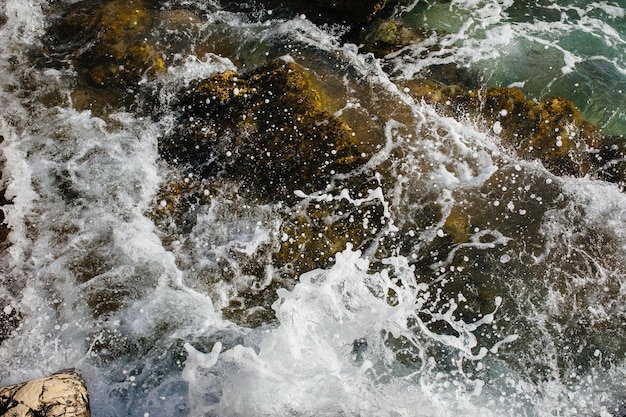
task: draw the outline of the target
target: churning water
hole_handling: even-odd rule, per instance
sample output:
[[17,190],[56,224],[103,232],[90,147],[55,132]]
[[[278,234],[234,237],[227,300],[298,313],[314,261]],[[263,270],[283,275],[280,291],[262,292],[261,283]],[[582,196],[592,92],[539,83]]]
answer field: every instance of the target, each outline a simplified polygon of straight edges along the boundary
[[[74,366],[88,381],[93,416],[623,416],[626,402],[626,197],[616,184],[589,177],[554,176],[538,161],[522,158],[501,143],[498,128],[469,118],[460,120],[410,96],[401,85],[436,64],[454,64],[476,75],[483,85],[519,87],[537,101],[553,94],[569,98],[608,135],[618,137],[626,132],[626,7],[623,1],[417,1],[397,12],[405,27],[425,30],[428,35],[380,59],[341,42],[342,27],[312,24],[305,16],[280,17],[263,10],[252,13],[224,11],[199,0],[165,4],[195,10],[198,28],[172,37],[186,46],[172,52],[168,72],[139,82],[133,101],[108,113],[75,105],[80,77],[70,64],[62,65],[41,53],[50,19],[75,1],[5,0],[0,31],[0,127],[4,185],[9,203],[3,209],[10,232],[1,264],[0,303],[8,332],[0,347],[0,384],[6,385]],[[170,105],[179,90],[193,82],[228,70],[243,71],[277,59],[295,62],[307,68],[329,92],[325,104],[364,141],[371,156],[363,168],[334,176],[328,187],[312,193],[296,190],[289,202],[249,198],[236,178],[198,179],[195,173],[161,158],[158,143],[177,124]],[[344,222],[368,233],[367,239],[345,242],[331,254],[303,252],[299,266],[287,268],[271,254],[292,239],[287,232],[290,213],[321,207],[332,206],[323,220],[331,224],[350,211]],[[167,183],[198,183],[203,197],[194,204],[192,221],[167,217]]]

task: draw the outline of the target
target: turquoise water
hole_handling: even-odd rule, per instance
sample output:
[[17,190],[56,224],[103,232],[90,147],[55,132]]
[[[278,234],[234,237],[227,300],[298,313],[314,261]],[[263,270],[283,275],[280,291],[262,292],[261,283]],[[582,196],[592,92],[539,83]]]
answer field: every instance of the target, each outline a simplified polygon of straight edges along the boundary
[[[571,99],[582,111],[585,116],[599,125],[609,135],[623,135],[626,130],[626,20],[623,3],[617,2],[567,1],[515,2],[511,1],[495,2],[465,1],[437,2],[418,2],[413,9],[402,16],[411,25],[433,29],[449,45],[445,50],[457,62],[462,62],[480,70],[489,86],[519,86],[530,97],[537,100],[556,95]],[[436,60],[444,59],[442,52],[436,51]]]

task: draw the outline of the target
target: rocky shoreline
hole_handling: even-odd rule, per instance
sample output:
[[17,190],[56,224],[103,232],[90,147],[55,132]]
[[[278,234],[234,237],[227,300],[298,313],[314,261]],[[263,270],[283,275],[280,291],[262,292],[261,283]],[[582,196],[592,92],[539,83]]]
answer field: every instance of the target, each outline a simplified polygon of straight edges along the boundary
[[[186,175],[163,185],[148,213],[162,233],[165,246],[181,241],[194,223],[196,206],[210,204],[212,196],[230,192],[233,183],[237,194],[257,203],[280,203],[283,221],[276,241],[262,249],[282,278],[265,287],[254,281],[238,294],[240,302],[222,308],[225,317],[241,325],[253,327],[272,322],[276,288],[294,286],[300,273],[325,266],[350,242],[358,249],[384,255],[409,235],[409,228],[389,223],[389,177],[394,173],[391,161],[379,162],[372,168],[372,158],[384,144],[384,113],[352,118],[337,111],[337,80],[306,68],[308,63],[284,56],[237,71],[222,72],[184,87],[165,103],[145,82],[158,80],[181,55],[197,53],[188,38],[202,31],[202,11],[183,8],[165,10],[160,3],[141,0],[79,1],[58,14],[51,26],[40,58],[61,65],[71,64],[79,76],[69,100],[74,107],[104,118],[117,110],[135,108],[135,97],[151,97],[155,108],[165,107],[176,116],[171,128],[159,141],[159,155]],[[459,68],[432,68],[422,76],[410,81],[391,78],[415,103],[426,103],[461,122],[468,120],[499,136],[504,146],[522,158],[540,161],[553,175],[590,176],[626,186],[625,148],[618,139],[604,136],[598,127],[583,118],[573,102],[556,96],[537,102],[528,99],[520,89],[503,87],[484,89]],[[281,16],[304,15],[316,24],[342,27],[343,41],[357,44],[365,52],[370,52],[385,64],[385,57],[430,34],[405,28],[393,19],[394,10],[403,6],[403,1],[271,1],[247,3],[222,1],[222,10]],[[0,415],[90,416],[89,401],[83,379],[72,371],[0,389]],[[463,213],[451,214],[442,224],[446,237],[432,242],[434,252],[439,246],[468,243],[470,223]],[[20,312],[1,306],[0,342],[19,327]],[[248,276],[262,276],[263,265],[248,258],[241,263]],[[237,50],[225,40],[220,47],[235,55],[224,57],[238,62]],[[424,213],[425,222],[437,224],[439,214]],[[387,104],[400,114],[407,106],[399,102]],[[160,118],[159,110],[141,108],[149,117]],[[358,90],[358,80],[347,80],[348,85]],[[102,312],[95,295],[94,311]],[[8,231],[0,230],[0,237],[4,243]],[[479,314],[482,305],[467,314]]]

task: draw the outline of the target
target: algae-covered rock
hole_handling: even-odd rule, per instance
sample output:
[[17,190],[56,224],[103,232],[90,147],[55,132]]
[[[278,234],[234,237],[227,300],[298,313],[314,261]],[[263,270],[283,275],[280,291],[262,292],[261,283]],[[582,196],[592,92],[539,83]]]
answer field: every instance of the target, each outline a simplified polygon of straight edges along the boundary
[[[159,149],[161,156],[185,174],[165,184],[155,200],[151,215],[165,236],[174,236],[178,245],[166,237],[166,244],[171,246],[182,269],[193,269],[200,286],[220,285],[220,281],[230,282],[229,271],[239,271],[232,278],[238,284],[229,286],[229,303],[220,306],[225,316],[243,325],[255,326],[273,319],[271,307],[276,298],[276,288],[290,288],[304,271],[330,265],[335,254],[344,250],[348,243],[365,250],[381,233],[390,216],[381,185],[364,167],[369,157],[368,144],[363,143],[348,125],[327,111],[324,90],[306,70],[294,62],[280,60],[247,73],[225,72],[195,83],[183,91],[173,106],[176,118],[169,135],[160,140]],[[210,237],[202,233],[198,218],[216,215],[228,201],[238,201],[238,208],[248,207],[247,211],[268,207],[275,226],[251,249],[221,245],[219,236]],[[229,215],[235,229],[242,227],[241,236],[255,235],[249,228],[246,211],[230,208]],[[216,259],[203,269],[195,265],[187,265],[189,256]],[[200,248],[194,243],[195,236],[201,236],[209,246]]]
[[521,156],[540,159],[548,169],[554,173],[581,176],[588,174],[594,165],[594,154],[600,145],[601,134],[597,126],[583,119],[579,111],[571,101],[561,97],[552,97],[536,103],[525,98],[519,90],[501,87],[488,90],[485,95],[483,113],[490,122],[494,123],[496,133],[500,133],[507,144],[513,146]]
[[377,57],[382,58],[407,46],[413,44],[420,42],[428,38],[432,33],[426,29],[419,30],[413,29],[406,26],[396,19],[387,19],[383,20],[376,20],[366,27],[353,37],[352,41],[360,45],[360,51],[373,53]]
[[153,25],[154,13],[145,0],[113,0],[96,2],[85,1],[74,4],[64,15],[53,24],[49,31],[49,45],[53,52],[72,57],[79,72],[86,74],[91,82],[98,86],[123,86],[135,84],[144,79],[150,79],[164,72],[166,68],[164,60],[151,43],[146,40]]
[[318,197],[307,197],[290,211],[283,222],[280,232],[280,249],[273,254],[273,263],[280,267],[287,266],[289,272],[294,278],[307,271],[331,265],[336,254],[344,250],[349,243],[356,249],[365,250],[376,240],[380,239],[385,223],[389,221],[389,213],[384,201],[383,189],[374,184],[365,182],[359,186],[363,191],[359,193],[359,188],[344,188],[338,195],[336,192]]
[[553,97],[537,102],[528,99],[521,90],[514,88],[499,87],[487,89],[468,90],[458,85],[447,85],[430,80],[417,80],[407,83],[406,87],[415,98],[438,106],[442,112],[458,118],[472,118],[479,124],[484,124],[503,139],[503,143],[516,151],[522,158],[540,159],[546,168],[557,175],[567,175],[582,176],[589,174],[598,166],[597,152],[602,146],[601,132],[597,126],[583,118],[580,112],[572,102],[562,97]]
[[157,197],[149,214],[161,232],[164,245],[175,254],[179,267],[186,272],[186,284],[197,290],[209,293],[226,318],[245,326],[256,326],[274,320],[274,313],[271,307],[277,298],[277,288],[293,288],[302,273],[318,268],[331,266],[335,255],[350,245],[367,251],[384,233],[385,223],[391,221],[381,188],[375,188],[377,184],[361,184],[362,188],[370,190],[361,193],[345,188],[341,192],[335,188],[327,193],[308,197],[298,193],[299,202],[288,205],[279,203],[258,205],[247,193],[240,193],[241,183],[225,180],[207,180],[187,177],[166,183]]
[[189,166],[204,177],[220,175],[241,180],[245,183],[245,187],[263,199],[276,200],[292,200],[296,189],[308,193],[325,189],[330,179],[337,174],[346,173],[363,164],[368,156],[361,149],[358,139],[347,125],[324,110],[320,95],[306,71],[295,63],[278,61],[248,73],[227,72],[196,83],[183,92],[176,108],[178,118],[172,134],[162,140],[159,145],[160,152],[168,161]]

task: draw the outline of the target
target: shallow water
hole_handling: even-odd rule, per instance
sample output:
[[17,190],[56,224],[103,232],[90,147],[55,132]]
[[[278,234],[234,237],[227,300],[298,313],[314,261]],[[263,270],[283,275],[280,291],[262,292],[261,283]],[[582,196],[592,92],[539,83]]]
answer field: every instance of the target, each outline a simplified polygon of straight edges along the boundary
[[[250,14],[220,11],[209,5],[184,2],[201,20],[197,29],[162,41],[161,47],[175,50],[166,73],[133,87],[133,99],[110,111],[82,108],[72,93],[82,81],[76,69],[41,52],[50,16],[74,2],[8,1],[3,5],[6,22],[0,28],[3,180],[10,203],[4,207],[10,243],[1,260],[3,320],[16,324],[0,346],[0,385],[4,385],[74,366],[87,380],[94,416],[381,416],[491,416],[618,415],[625,399],[624,291],[626,238],[626,198],[618,186],[592,177],[554,176],[537,161],[523,159],[502,144],[494,129],[471,120],[455,120],[437,108],[415,100],[400,87],[429,65],[452,62],[476,72],[485,85],[517,86],[536,100],[556,93],[570,99],[608,135],[624,135],[626,108],[622,91],[626,74],[624,5],[612,2],[541,2],[528,5],[472,1],[418,2],[398,15],[407,24],[436,30],[434,35],[383,61],[341,42],[342,28],[316,25],[303,17],[277,18],[263,10]],[[305,66],[326,93],[324,105],[350,126],[372,158],[361,168],[331,177],[327,188],[308,193],[297,190],[288,202],[254,198],[236,178],[199,178],[195,172],[159,157],[159,143],[177,123],[172,107],[180,88],[213,74],[256,67],[281,57]],[[302,212],[322,222],[343,221],[360,226],[335,255],[315,245],[301,260],[286,262],[275,254],[299,230],[292,214]],[[182,216],[169,211],[168,183],[195,189],[201,197],[192,205],[181,204]],[[427,47],[432,42],[445,46],[437,51]]]

